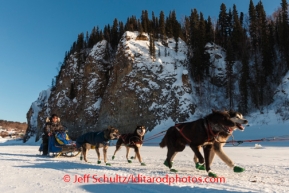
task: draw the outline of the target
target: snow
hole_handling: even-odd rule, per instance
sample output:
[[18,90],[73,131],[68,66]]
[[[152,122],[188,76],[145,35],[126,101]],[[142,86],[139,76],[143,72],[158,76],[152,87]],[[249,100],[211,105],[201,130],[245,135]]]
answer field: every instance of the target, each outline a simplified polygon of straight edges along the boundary
[[[36,142],[34,137],[24,144],[20,141],[7,138],[0,138],[0,188],[1,192],[110,192],[122,191],[127,193],[136,192],[190,192],[194,191],[201,192],[289,192],[289,157],[289,131],[288,96],[289,85],[288,81],[289,73],[285,76],[274,97],[274,102],[260,112],[254,112],[247,116],[249,123],[244,132],[236,131],[230,140],[240,141],[244,143],[225,144],[224,151],[237,165],[246,168],[244,173],[235,173],[216,156],[212,166],[213,171],[225,179],[225,183],[204,183],[168,182],[157,183],[159,179],[176,179],[176,175],[183,180],[189,177],[201,178],[203,180],[207,177],[206,172],[195,170],[193,160],[193,152],[187,147],[184,151],[177,154],[174,161],[174,168],[180,172],[171,173],[163,164],[167,152],[166,148],[161,149],[158,145],[162,137],[152,138],[156,135],[164,131],[176,123],[171,117],[163,115],[172,111],[173,100],[169,93],[174,92],[179,102],[178,112],[188,114],[188,121],[202,117],[214,107],[221,110],[227,99],[222,96],[225,91],[209,84],[197,85],[190,81],[192,91],[182,85],[182,75],[189,75],[186,65],[179,65],[186,60],[186,45],[179,39],[179,52],[174,51],[175,41],[169,38],[168,47],[163,46],[160,42],[156,41],[156,56],[159,49],[161,54],[156,60],[151,60],[148,51],[148,41],[135,41],[138,32],[127,32],[121,41],[125,48],[127,57],[135,62],[132,70],[127,77],[133,78],[142,74],[149,75],[133,81],[122,83],[141,96],[141,100],[150,104],[148,109],[164,119],[158,121],[158,125],[150,132],[146,134],[145,139],[154,138],[146,141],[141,149],[142,157],[147,166],[142,166],[136,161],[130,164],[125,159],[125,150],[124,146],[116,155],[115,160],[111,160],[115,147],[108,148],[108,159],[112,166],[98,165],[95,151],[89,151],[88,158],[92,163],[85,163],[79,160],[79,156],[75,158],[56,158],[40,156],[38,149],[41,141]],[[214,66],[209,73],[213,76],[222,77],[225,72],[224,49],[211,43],[206,46]],[[101,183],[95,182],[95,177],[104,177],[113,177],[117,175],[123,177],[136,177],[140,176],[157,180],[150,183],[138,183],[130,181],[126,183],[117,182]],[[32,104],[33,114],[30,121],[32,126],[37,125],[37,118],[40,107],[47,104],[47,100],[50,94],[50,90],[41,93],[37,101]],[[90,56],[97,60],[102,60],[104,46],[107,42],[103,41],[93,47]],[[202,103],[193,95],[195,86],[203,87],[202,92],[204,97]],[[103,98],[97,98],[96,102],[87,107],[84,111],[93,111],[99,109]],[[161,90],[159,100],[149,101],[148,94],[157,90]],[[100,77],[94,77],[88,84],[88,89],[96,89]],[[65,105],[65,90],[57,95],[59,97],[58,106]],[[188,109],[189,104],[198,104],[193,115]],[[64,182],[65,174],[71,178],[70,182]],[[76,69],[76,60],[71,65],[72,71]],[[77,176],[79,182],[73,182]],[[144,82],[146,86],[139,86]],[[166,99],[167,103],[160,103]],[[161,81],[165,86],[160,85]]]
[[[215,183],[195,182],[195,180],[208,180],[205,171],[199,171],[194,168],[193,157],[193,153],[189,147],[176,155],[173,168],[178,170],[177,174],[170,172],[163,164],[167,152],[166,148],[162,149],[158,145],[162,137],[146,141],[140,151],[146,166],[142,166],[135,160],[129,164],[125,158],[125,149],[123,146],[119,152],[118,151],[114,160],[111,159],[115,149],[114,145],[116,141],[112,141],[112,145],[108,150],[108,160],[111,166],[105,166],[102,159],[102,164],[97,164],[97,157],[94,150],[90,150],[88,154],[88,160],[92,163],[86,163],[80,160],[80,156],[72,158],[60,158],[44,157],[39,154],[38,149],[41,141],[35,142],[34,137],[24,144],[18,140],[12,140],[8,138],[0,138],[0,157],[1,161],[0,170],[0,176],[1,180],[0,187],[1,192],[103,192],[116,192],[120,190],[127,193],[138,192],[190,192],[194,191],[201,192],[289,192],[289,160],[288,156],[289,152],[289,123],[284,124],[280,123],[271,125],[261,125],[253,124],[246,127],[244,132],[238,131],[234,131],[234,140],[253,140],[266,138],[267,140],[255,142],[245,142],[237,146],[226,144],[224,150],[226,153],[237,165],[245,168],[244,173],[235,173],[216,156],[212,165],[212,170],[220,176]],[[170,127],[174,123],[171,119],[160,123],[153,131],[146,134],[145,139],[149,139]],[[122,181],[126,178],[126,182],[104,182],[103,179],[109,179],[109,177],[113,180],[117,178]],[[282,136],[288,140],[278,141],[277,139]],[[65,183],[69,176],[71,181]],[[134,155],[131,150],[130,156]],[[143,180],[138,183],[138,179]]]
[[32,103],[31,107],[32,111],[32,115],[30,119],[30,127],[35,128],[37,128],[38,123],[37,122],[38,115],[45,103],[46,104],[48,101],[49,97],[51,93],[51,89],[47,89],[40,92],[38,99],[34,102]]

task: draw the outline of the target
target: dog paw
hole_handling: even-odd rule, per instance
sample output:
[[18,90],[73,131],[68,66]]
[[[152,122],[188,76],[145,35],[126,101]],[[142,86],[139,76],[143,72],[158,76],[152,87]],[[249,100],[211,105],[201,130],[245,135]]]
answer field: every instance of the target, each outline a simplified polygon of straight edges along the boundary
[[211,172],[208,172],[208,176],[213,178],[217,178],[218,177],[215,173]]
[[106,163],[106,166],[111,166],[111,164],[110,163]]
[[175,169],[170,169],[171,172],[176,172],[174,173],[179,172]]
[[237,166],[234,166],[233,171],[236,173],[240,173],[244,171],[245,169],[241,167]]
[[100,161],[96,162],[99,164],[102,162]]
[[131,159],[135,159],[135,157],[133,156],[131,156]]
[[205,166],[203,162],[203,164],[201,164],[198,162],[197,162],[195,167],[197,168],[195,169],[201,170],[205,170]]
[[112,156],[112,160],[114,160],[115,156]]
[[142,166],[146,166],[146,164],[142,162],[141,165]]
[[130,160],[126,160],[129,162],[127,163],[132,163],[132,161]]

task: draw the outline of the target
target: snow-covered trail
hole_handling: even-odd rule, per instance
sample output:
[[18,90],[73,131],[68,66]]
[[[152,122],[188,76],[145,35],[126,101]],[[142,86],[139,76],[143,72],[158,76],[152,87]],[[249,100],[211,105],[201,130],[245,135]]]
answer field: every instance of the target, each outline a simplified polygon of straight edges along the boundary
[[[75,158],[52,158],[39,156],[38,146],[34,145],[5,145],[5,143],[0,144],[0,188],[1,192],[99,192],[103,191],[108,192],[116,192],[120,190],[127,193],[134,192],[190,192],[193,190],[200,192],[289,192],[289,147],[274,147],[266,146],[261,149],[255,149],[253,143],[252,146],[225,147],[225,151],[229,156],[233,160],[240,166],[244,167],[247,171],[237,174],[230,170],[220,159],[216,157],[212,166],[213,171],[224,180],[214,183],[200,183],[193,182],[197,179],[205,181],[207,176],[205,172],[196,170],[192,161],[193,153],[188,147],[182,152],[177,155],[174,162],[174,168],[180,171],[177,173],[171,173],[163,164],[166,154],[166,149],[162,149],[156,146],[142,146],[141,153],[146,166],[142,166],[136,161],[130,164],[125,161],[125,148],[122,148],[116,155],[115,160],[110,160],[115,149],[113,146],[108,149],[108,159],[112,166],[106,166],[103,164],[96,164],[97,158],[94,150],[89,151],[88,158],[91,163],[85,163],[79,159],[79,156]],[[103,183],[104,177],[111,177],[112,181],[118,179],[119,181],[108,183]],[[141,179],[142,183],[136,183]],[[182,182],[174,182],[176,179]],[[120,181],[126,181],[122,184]],[[158,183],[161,179],[162,183]]]

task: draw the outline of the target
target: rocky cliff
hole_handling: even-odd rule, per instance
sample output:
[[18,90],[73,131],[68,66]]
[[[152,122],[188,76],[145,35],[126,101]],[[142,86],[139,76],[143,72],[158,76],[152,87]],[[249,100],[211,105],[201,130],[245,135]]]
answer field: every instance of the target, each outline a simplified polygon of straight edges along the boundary
[[[117,51],[112,52],[108,43],[104,40],[98,43],[91,49],[70,55],[64,66],[61,70],[55,88],[52,89],[47,101],[42,100],[41,109],[37,110],[37,115],[35,114],[32,105],[27,115],[28,124],[33,125],[28,133],[37,133],[37,140],[41,133],[45,118],[52,113],[56,113],[60,116],[62,124],[68,128],[70,137],[74,138],[88,131],[97,131],[102,130],[111,125],[117,128],[122,132],[126,132],[133,131],[137,125],[143,125],[150,130],[163,121],[170,119],[176,122],[181,122],[189,120],[197,113],[197,106],[200,109],[206,102],[200,102],[199,98],[195,96],[195,89],[198,87],[206,88],[206,85],[198,85],[193,83],[190,77],[187,62],[187,46],[180,38],[178,41],[178,52],[175,51],[176,43],[174,39],[168,39],[165,41],[155,41],[156,56],[152,57],[149,53],[149,39],[147,34],[143,34],[141,39],[138,32],[125,32],[118,45]],[[224,67],[216,67],[212,66],[210,82],[214,82],[218,86],[224,84]],[[223,55],[212,51],[217,47],[210,44],[206,47],[211,56],[211,61],[218,60],[224,66],[224,61],[220,59]],[[224,97],[216,95],[217,87],[213,86],[214,88],[205,101],[215,100],[224,103]],[[85,60],[79,56],[86,55]],[[34,117],[34,123],[31,122],[31,117]],[[215,105],[208,105],[211,107]]]

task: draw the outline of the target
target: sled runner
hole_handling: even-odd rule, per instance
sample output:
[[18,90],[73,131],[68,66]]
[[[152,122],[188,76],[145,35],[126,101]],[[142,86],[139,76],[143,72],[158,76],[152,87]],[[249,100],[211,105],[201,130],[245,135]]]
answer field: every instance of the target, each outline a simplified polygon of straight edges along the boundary
[[[80,152],[81,151],[77,150],[75,143],[70,139],[66,133],[67,132],[58,132],[54,134],[50,136],[49,137],[48,148],[48,152],[53,154],[54,157],[64,156],[65,157],[76,157]],[[43,151],[43,144],[41,144],[39,150],[40,152]]]

